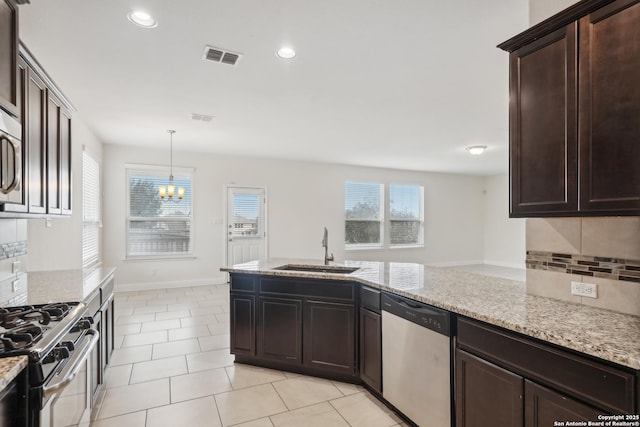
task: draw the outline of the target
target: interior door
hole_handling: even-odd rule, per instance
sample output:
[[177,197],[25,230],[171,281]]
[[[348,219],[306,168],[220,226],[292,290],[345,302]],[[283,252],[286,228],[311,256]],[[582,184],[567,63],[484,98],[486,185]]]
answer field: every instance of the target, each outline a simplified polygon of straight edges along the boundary
[[226,224],[227,266],[266,258],[266,192],[264,188],[242,187],[228,186],[227,191],[227,203]]

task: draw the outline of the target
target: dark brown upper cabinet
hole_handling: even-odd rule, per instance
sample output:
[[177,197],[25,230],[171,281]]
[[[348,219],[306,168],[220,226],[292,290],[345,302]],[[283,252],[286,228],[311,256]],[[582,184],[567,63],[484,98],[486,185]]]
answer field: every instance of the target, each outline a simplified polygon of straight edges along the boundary
[[16,117],[20,115],[18,104],[19,89],[18,52],[18,7],[14,0],[0,0],[0,106]]
[[510,217],[619,215],[640,215],[640,144],[637,139],[640,134],[640,43],[640,0],[584,0],[498,46],[510,53]]
[[22,125],[22,186],[21,199],[0,205],[0,217],[25,217],[59,215],[72,215],[72,107],[28,50],[21,45],[18,63],[18,92],[17,103]]
[[623,213],[640,214],[640,1],[618,0],[579,20],[580,33],[579,60],[579,141],[580,175],[579,210],[587,212]]

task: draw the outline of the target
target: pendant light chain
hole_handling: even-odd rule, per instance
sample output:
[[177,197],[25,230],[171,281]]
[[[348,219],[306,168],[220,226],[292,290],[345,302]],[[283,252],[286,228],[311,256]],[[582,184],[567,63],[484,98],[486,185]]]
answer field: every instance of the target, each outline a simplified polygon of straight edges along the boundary
[[170,134],[170,173],[168,185],[160,185],[158,188],[159,196],[162,201],[169,202],[179,203],[183,198],[185,194],[185,187],[177,187],[177,199],[174,199],[174,192],[176,189],[173,183],[174,179],[173,172],[173,134],[177,132],[171,129],[166,131]]
[[173,181],[173,171],[172,166],[173,160],[173,144],[172,139],[173,141],[173,134],[177,131],[173,130],[169,130],[167,131],[170,135],[170,181]]

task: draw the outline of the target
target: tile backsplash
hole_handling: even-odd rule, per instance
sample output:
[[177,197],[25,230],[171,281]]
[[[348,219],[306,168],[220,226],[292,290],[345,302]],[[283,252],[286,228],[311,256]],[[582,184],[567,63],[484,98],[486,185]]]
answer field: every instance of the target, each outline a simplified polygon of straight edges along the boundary
[[26,284],[27,258],[27,219],[0,219],[0,306],[14,303],[19,305],[18,299],[23,295],[26,288]]
[[[564,300],[640,316],[640,217],[599,217],[595,218],[560,218],[526,219],[526,239],[527,293]],[[598,299],[571,295],[571,280],[598,284]]]

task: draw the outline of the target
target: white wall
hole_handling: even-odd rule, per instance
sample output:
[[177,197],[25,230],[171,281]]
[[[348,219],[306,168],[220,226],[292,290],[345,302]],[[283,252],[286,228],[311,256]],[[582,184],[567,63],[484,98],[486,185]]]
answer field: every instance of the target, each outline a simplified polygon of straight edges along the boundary
[[525,268],[525,259],[526,255],[525,244],[525,219],[509,218],[509,178],[507,174],[503,174],[484,178],[484,263],[517,268]]
[[46,227],[46,221],[42,219],[28,219],[28,271],[77,269],[82,268],[82,158],[83,146],[99,163],[102,156],[102,143],[83,122],[80,114],[76,113],[72,119],[72,209],[73,213],[71,217],[52,217],[50,227]]
[[578,0],[529,0],[529,24],[532,26],[540,22],[565,9],[573,4],[578,2]]
[[[119,283],[125,285],[142,284],[155,285],[174,282],[201,283],[224,278],[219,270],[224,261],[223,201],[225,184],[267,187],[268,196],[268,249],[270,257],[285,257],[321,259],[324,254],[320,244],[324,225],[329,228],[330,248],[338,261],[346,259],[381,259],[442,265],[483,262],[483,178],[479,177],[394,170],[279,160],[217,156],[213,154],[174,152],[174,165],[195,168],[193,218],[195,259],[166,261],[125,261],[125,163],[167,164],[168,152],[164,148],[158,151],[105,144],[103,156],[105,182],[103,203],[104,241],[104,263],[118,267]],[[425,248],[382,251],[344,251],[343,189],[345,180],[420,184],[425,187]]]

